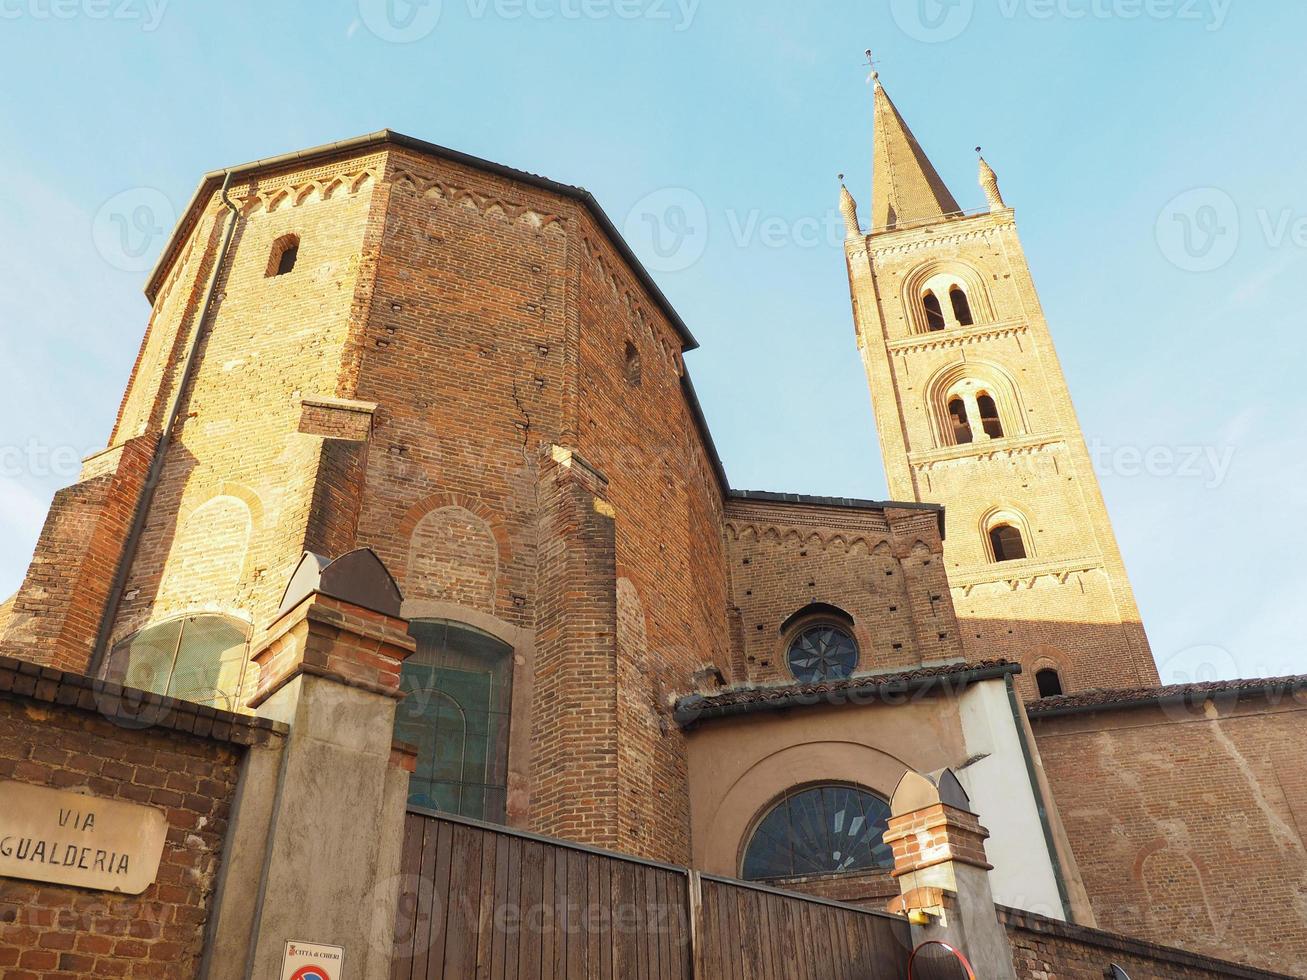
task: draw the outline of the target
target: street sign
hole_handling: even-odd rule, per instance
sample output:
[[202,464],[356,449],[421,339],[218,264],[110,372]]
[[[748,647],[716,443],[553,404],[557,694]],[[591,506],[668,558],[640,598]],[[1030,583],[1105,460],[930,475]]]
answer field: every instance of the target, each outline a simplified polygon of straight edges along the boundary
[[342,980],[343,947],[323,944],[294,941],[288,941],[284,952],[281,980]]

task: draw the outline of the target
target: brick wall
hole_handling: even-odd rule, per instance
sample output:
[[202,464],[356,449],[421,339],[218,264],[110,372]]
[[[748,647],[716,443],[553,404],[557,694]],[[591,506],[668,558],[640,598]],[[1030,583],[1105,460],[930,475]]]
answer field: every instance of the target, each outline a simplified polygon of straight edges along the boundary
[[1037,701],[1031,717],[1040,755],[1100,928],[1292,974],[1307,974],[1307,781],[1304,777],[1303,725],[1307,720],[1307,703],[1301,693],[1262,696],[1215,693],[1186,702],[1044,717]]
[[187,978],[194,977],[202,951],[204,928],[218,871],[243,746],[278,737],[275,726],[163,699],[123,700],[116,686],[93,687],[86,679],[0,658],[0,779],[156,807],[167,816],[168,831],[157,879],[141,895],[131,896],[0,877],[0,974],[8,980],[31,980],[39,976],[141,976]]
[[1012,948],[1013,964],[1018,980],[1106,980],[1112,965],[1120,966],[1131,980],[1199,980],[1203,978],[1233,978],[1237,980],[1257,980],[1285,975],[1266,972],[1164,946],[1076,926],[1024,912],[999,908],[999,920],[1005,928]]
[[737,498],[729,501],[726,511],[733,602],[739,611],[742,648],[734,669],[726,662],[717,664],[731,682],[768,683],[793,682],[785,654],[790,631],[781,628],[797,612],[814,603],[834,606],[852,617],[860,654],[858,671],[886,670],[963,657],[948,589],[936,511],[886,510],[880,507],[844,508]]
[[[213,314],[200,341],[194,379],[182,396],[182,411],[113,631],[116,641],[148,623],[195,610],[224,613],[260,626],[270,622],[288,577],[309,540],[317,487],[333,432],[301,431],[301,418],[320,416],[320,398],[339,396],[338,381],[357,316],[356,294],[366,286],[366,242],[377,213],[373,193],[384,159],[378,154],[265,173],[231,188],[242,215],[218,284]],[[161,424],[195,330],[228,212],[214,193],[159,292],[142,351],[125,396],[113,439]],[[269,276],[269,254],[288,233],[300,238],[297,264],[287,275]],[[213,553],[224,550],[241,552],[237,569],[218,569],[184,559],[185,551]],[[238,536],[206,506],[216,498],[240,502],[244,515]],[[365,435],[356,424],[350,437]]]
[[32,562],[19,591],[12,598],[8,616],[0,624],[0,652],[60,669],[83,670],[88,662],[102,610],[116,572],[156,442],[154,435],[139,436],[87,460],[79,482],[56,493],[41,533]]

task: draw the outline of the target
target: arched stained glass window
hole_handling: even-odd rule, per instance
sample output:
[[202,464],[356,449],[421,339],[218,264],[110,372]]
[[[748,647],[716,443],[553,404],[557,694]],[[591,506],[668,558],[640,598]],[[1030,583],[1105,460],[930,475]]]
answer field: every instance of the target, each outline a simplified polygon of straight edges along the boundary
[[745,880],[769,880],[856,872],[893,866],[892,850],[882,840],[890,814],[889,805],[877,795],[853,786],[833,784],[802,788],[789,792],[767,812],[757,824],[744,853],[741,874]]
[[217,615],[198,615],[166,621],[144,629],[113,647],[105,678],[133,688],[231,711],[242,709],[241,689],[246,666],[247,626],[242,622]]
[[401,668],[401,689],[405,696],[396,709],[395,739],[418,747],[416,770],[410,779],[409,804],[491,821],[502,821],[505,817],[511,689],[512,648],[489,634],[461,624],[434,620],[415,620],[409,625],[418,647]]
[[792,641],[788,653],[789,666],[796,679],[803,683],[816,683],[847,678],[853,673],[858,661],[858,648],[852,636],[843,629],[826,622],[804,628]]

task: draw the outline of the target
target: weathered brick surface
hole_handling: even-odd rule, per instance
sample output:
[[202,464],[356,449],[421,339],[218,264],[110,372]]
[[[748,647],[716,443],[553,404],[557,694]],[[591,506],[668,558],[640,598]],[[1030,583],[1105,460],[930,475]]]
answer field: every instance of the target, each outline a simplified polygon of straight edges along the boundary
[[55,495],[24,582],[12,602],[6,621],[0,628],[0,653],[62,669],[81,670],[87,665],[99,621],[126,540],[156,440],[151,434],[130,440],[86,462],[81,481]]
[[1280,698],[1211,696],[1195,705],[1174,704],[1032,719],[1039,751],[1099,924],[1104,929],[1296,975],[1307,975],[1307,779],[1303,775],[1303,730],[1307,706],[1300,694]]
[[[0,778],[156,807],[167,815],[168,832],[157,879],[138,897],[7,878],[0,879],[0,975],[13,980],[49,976],[194,977],[202,950],[203,931],[218,871],[242,746],[178,731],[165,702],[152,707],[167,716],[169,728],[140,728],[112,722],[105,714],[67,705],[83,689],[60,684],[57,674],[17,674],[11,661],[0,665]],[[221,718],[209,711],[210,728]]]
[[1196,955],[1170,947],[1130,939],[1097,930],[1083,928],[1016,910],[999,909],[999,919],[1006,929],[1013,954],[1013,963],[1018,980],[1105,980],[1113,964],[1122,968],[1132,980],[1202,980],[1206,978],[1228,978],[1232,980],[1256,980],[1286,976],[1245,967],[1223,960]]
[[[339,442],[340,432],[300,432],[306,397],[312,419],[314,398],[339,396],[340,373],[359,311],[355,296],[369,287],[367,243],[377,213],[372,191],[381,174],[382,156],[375,154],[324,163],[318,167],[268,172],[231,188],[242,214],[220,281],[213,313],[200,342],[194,379],[182,398],[180,421],[113,630],[117,640],[146,624],[198,609],[223,613],[263,626],[269,622],[300,552],[309,544],[342,539],[324,518],[333,478],[349,486],[357,480],[357,447]],[[145,341],[112,439],[161,426],[197,323],[228,212],[214,193],[160,288]],[[297,264],[290,274],[268,277],[268,259],[275,242],[291,232],[301,237]],[[187,559],[188,554],[224,552],[222,568]],[[352,524],[352,511],[338,500],[331,514]],[[365,435],[356,424],[350,437]]]
[[949,597],[937,511],[875,508],[847,508],[741,499],[728,500],[725,516],[733,602],[740,615],[740,643],[733,663],[716,664],[730,682],[773,683],[792,681],[786,653],[794,629],[781,629],[797,613],[814,603],[835,606],[852,618],[860,655],[858,671],[880,671],[963,657],[963,650]]

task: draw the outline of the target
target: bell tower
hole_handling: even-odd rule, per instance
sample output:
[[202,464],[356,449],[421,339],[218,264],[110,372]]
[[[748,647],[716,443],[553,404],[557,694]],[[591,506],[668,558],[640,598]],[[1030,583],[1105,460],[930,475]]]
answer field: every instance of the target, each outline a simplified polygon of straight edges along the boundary
[[1016,229],[1014,211],[1005,204],[994,171],[980,158],[980,181],[989,205],[976,213],[962,210],[874,74],[874,161],[870,229],[861,229],[853,197],[841,187],[841,208],[847,228],[846,250],[857,344],[868,377],[890,495],[896,499],[942,503],[946,509],[945,560],[966,654],[974,660],[1002,656],[1023,664],[1023,694],[1156,685],[1159,679],[1140,616]]

